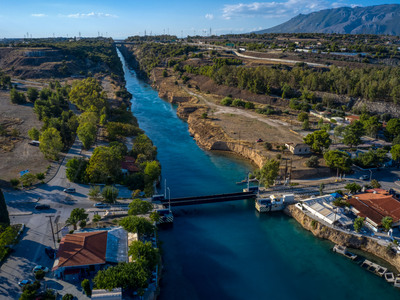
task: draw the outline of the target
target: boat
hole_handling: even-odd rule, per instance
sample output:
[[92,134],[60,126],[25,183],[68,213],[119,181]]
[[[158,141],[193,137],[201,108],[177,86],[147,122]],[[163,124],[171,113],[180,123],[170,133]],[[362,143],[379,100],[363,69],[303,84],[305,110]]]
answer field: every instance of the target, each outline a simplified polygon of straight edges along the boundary
[[339,253],[352,260],[355,260],[357,257],[358,256],[352,253],[347,250],[347,247],[339,245],[336,244],[333,248],[333,251],[337,253]]

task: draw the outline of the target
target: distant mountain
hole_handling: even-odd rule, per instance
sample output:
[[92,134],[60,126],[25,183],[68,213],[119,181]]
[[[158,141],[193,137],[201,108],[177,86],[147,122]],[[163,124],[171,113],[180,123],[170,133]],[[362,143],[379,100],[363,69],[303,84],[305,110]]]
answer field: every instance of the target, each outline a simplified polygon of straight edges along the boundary
[[329,33],[352,34],[379,34],[400,35],[400,5],[396,4],[383,5],[364,7],[346,7],[322,10],[305,15],[301,14],[282,24],[271,28],[255,32],[259,34],[268,33]]

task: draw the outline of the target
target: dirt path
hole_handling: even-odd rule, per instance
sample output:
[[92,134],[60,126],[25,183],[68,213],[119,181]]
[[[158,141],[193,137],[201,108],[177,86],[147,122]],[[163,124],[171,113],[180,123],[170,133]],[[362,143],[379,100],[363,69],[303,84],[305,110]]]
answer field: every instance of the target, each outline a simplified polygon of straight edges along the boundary
[[243,116],[247,118],[254,119],[267,124],[273,127],[278,128],[282,126],[289,126],[289,124],[283,121],[279,120],[271,120],[252,112],[237,108],[218,105],[208,100],[203,96],[199,94],[193,92],[183,86],[181,86],[185,92],[186,91],[189,94],[196,97],[202,101],[208,106],[215,109],[214,115],[221,114],[233,114]]

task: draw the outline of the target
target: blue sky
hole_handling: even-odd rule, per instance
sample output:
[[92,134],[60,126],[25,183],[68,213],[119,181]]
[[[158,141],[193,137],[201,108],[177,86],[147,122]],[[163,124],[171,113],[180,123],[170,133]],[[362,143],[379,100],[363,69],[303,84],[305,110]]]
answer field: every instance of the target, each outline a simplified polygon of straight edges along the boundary
[[[364,6],[384,4],[389,2],[365,0],[278,0],[266,2],[258,2],[243,0],[234,1],[224,0],[133,0],[71,0],[67,1],[53,0],[20,0],[16,2],[8,0],[0,0],[0,38],[21,37],[28,35],[34,37],[73,36],[93,37],[98,35],[109,36],[116,38],[124,38],[128,36],[147,33],[157,34],[168,33],[182,36],[197,34],[208,34],[211,27],[212,34],[239,33],[268,28],[286,21],[300,13],[304,14],[322,9],[346,6]],[[400,4],[400,0],[390,2]]]

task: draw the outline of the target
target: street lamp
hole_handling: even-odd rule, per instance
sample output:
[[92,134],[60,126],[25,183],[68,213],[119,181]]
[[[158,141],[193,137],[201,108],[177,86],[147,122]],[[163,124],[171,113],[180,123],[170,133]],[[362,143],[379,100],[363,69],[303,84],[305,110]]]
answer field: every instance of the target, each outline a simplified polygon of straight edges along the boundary
[[171,211],[170,200],[170,191],[169,187],[165,188],[168,190],[168,199],[169,207],[169,211]]
[[370,182],[372,179],[372,172],[373,174],[372,170],[368,170],[370,171]]

